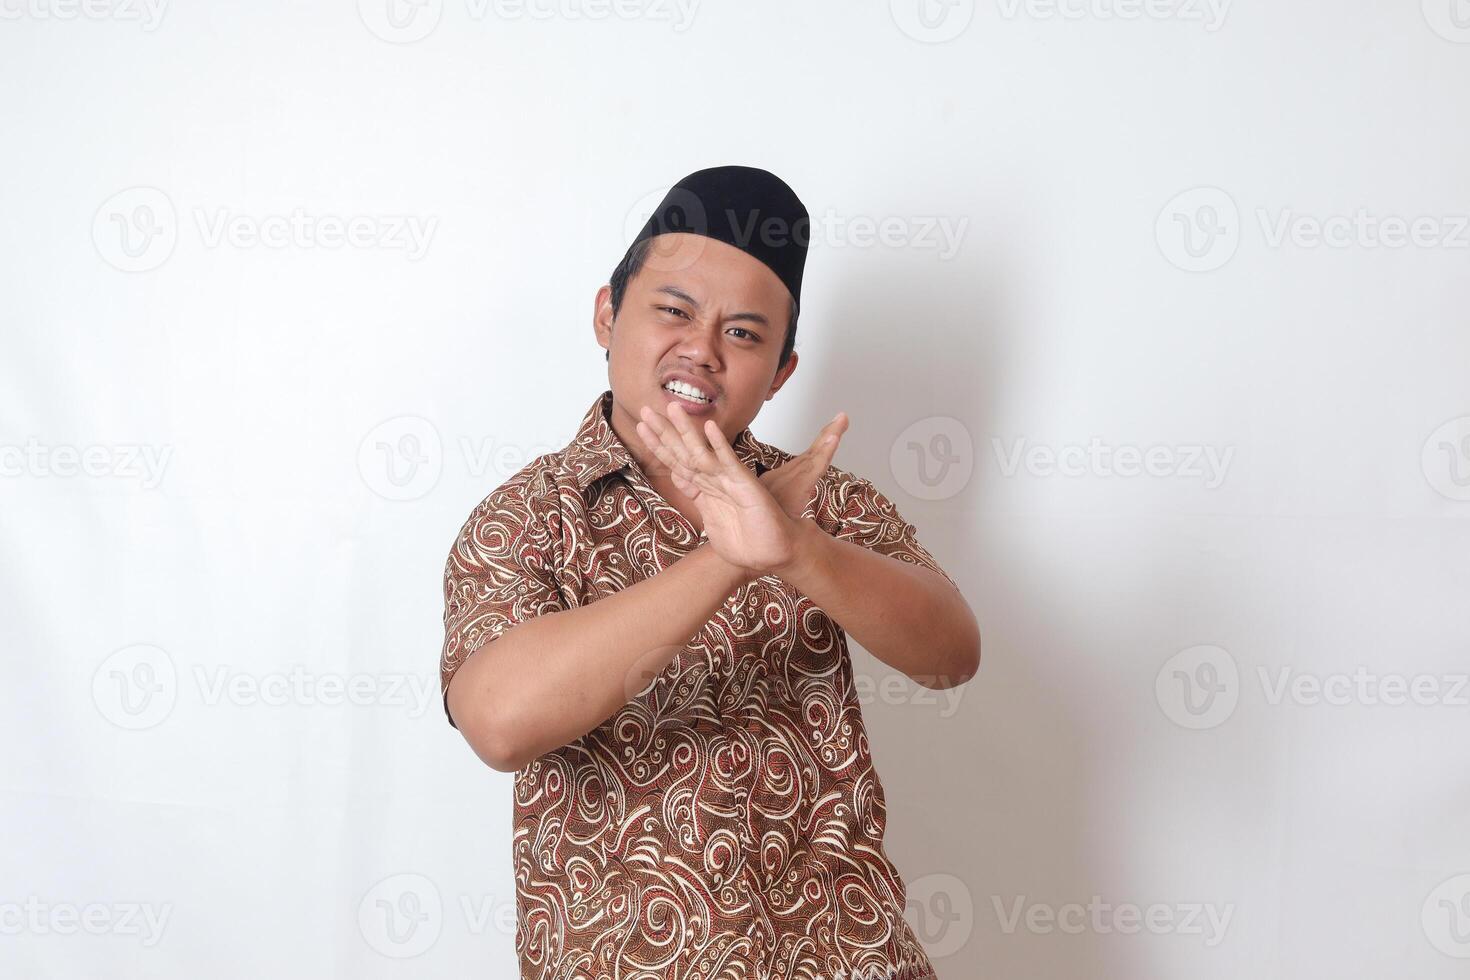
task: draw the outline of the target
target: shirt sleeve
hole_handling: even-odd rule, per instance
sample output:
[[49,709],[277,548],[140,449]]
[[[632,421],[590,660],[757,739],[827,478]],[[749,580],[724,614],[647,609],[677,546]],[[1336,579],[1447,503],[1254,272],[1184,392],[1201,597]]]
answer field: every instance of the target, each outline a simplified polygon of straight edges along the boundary
[[545,521],[534,512],[534,495],[528,491],[529,479],[518,475],[488,495],[471,514],[457,536],[444,568],[444,640],[440,658],[441,692],[446,717],[452,727],[458,728],[448,708],[447,693],[452,676],[475,651],[516,625],[540,615],[567,608],[556,581],[556,541],[547,531]]
[[905,519],[892,501],[869,480],[849,474],[842,474],[837,503],[837,528],[833,536],[895,559],[928,568],[938,573],[958,589],[957,584],[918,540],[916,527]]

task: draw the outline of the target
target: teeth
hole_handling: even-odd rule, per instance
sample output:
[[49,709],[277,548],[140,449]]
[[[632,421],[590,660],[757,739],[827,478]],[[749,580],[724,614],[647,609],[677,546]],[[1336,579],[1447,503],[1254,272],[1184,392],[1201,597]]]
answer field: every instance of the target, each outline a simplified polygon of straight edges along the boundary
[[672,380],[663,386],[665,389],[699,403],[708,403],[709,399],[700,394],[697,389],[681,381]]

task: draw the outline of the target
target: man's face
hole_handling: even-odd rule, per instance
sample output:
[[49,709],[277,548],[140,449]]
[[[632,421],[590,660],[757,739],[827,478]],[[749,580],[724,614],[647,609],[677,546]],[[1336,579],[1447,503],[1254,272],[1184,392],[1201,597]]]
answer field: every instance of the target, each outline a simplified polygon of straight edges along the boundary
[[[614,399],[613,430],[642,464],[652,459],[635,432],[644,405],[666,418],[669,401],[678,401],[698,429],[712,418],[729,441],[746,427],[796,368],[795,351],[778,373],[777,368],[788,325],[791,294],[768,266],[732,245],[700,235],[673,233],[655,237],[642,268],[628,283],[615,321],[611,312],[611,287],[603,286],[597,294],[594,322],[599,345],[609,350],[609,380]],[[692,403],[665,389],[676,376],[711,397],[708,404]]]

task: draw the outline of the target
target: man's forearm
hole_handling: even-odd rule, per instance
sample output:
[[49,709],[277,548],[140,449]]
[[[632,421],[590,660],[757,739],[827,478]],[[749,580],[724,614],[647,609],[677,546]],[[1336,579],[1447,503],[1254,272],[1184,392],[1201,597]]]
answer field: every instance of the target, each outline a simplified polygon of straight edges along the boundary
[[977,622],[966,601],[943,576],[930,569],[904,562],[829,535],[811,520],[802,520],[796,555],[791,563],[775,574],[809,598],[870,653],[924,686],[937,689],[955,686],[968,680],[979,666],[980,636]]
[[516,626],[474,652],[456,673],[449,688],[449,706],[457,725],[481,759],[498,770],[510,772],[598,727],[645,687],[751,576],[721,558],[707,542],[658,574],[582,607],[539,616]]

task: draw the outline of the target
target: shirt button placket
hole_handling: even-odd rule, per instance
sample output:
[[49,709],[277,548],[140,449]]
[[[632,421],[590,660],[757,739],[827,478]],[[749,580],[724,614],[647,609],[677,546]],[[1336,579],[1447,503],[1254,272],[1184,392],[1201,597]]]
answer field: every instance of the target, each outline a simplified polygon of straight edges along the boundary
[[[742,865],[742,880],[755,915],[750,932],[753,943],[753,956],[756,970],[755,977],[765,980],[771,976],[769,964],[776,937],[774,927],[766,911],[765,898],[757,872],[759,857],[756,838],[752,830],[752,789],[748,786],[736,786],[735,797],[738,826],[737,835],[742,845],[745,859]],[[752,766],[754,784],[759,784],[761,769],[758,754]]]
[[[747,933],[752,943],[753,973],[749,980],[768,980],[772,976],[769,964],[774,949],[775,931],[765,907],[765,899],[756,870],[759,859],[756,837],[752,831],[752,788],[760,782],[761,762],[758,752],[752,760],[749,784],[737,783],[733,790],[735,832],[741,847],[743,860],[737,880],[750,902],[753,917]],[[723,710],[717,698],[715,708],[718,723],[723,728],[727,745],[733,746],[745,734]],[[742,587],[727,600],[727,605],[740,602],[750,586]],[[699,544],[708,540],[705,532],[699,531]],[[741,655],[738,649],[732,652],[735,659]],[[729,666],[734,669],[733,661]]]

